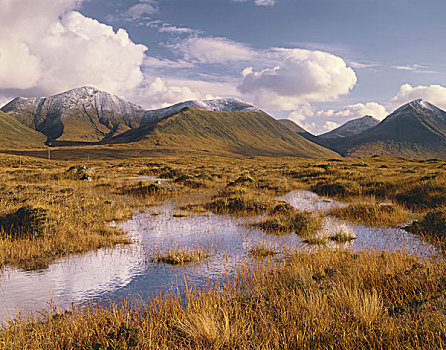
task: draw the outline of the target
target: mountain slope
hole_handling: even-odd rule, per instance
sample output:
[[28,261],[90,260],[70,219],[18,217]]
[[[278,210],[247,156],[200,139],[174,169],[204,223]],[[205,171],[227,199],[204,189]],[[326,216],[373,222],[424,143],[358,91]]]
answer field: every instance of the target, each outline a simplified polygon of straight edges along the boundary
[[290,119],[281,119],[277,121],[289,129],[295,132],[306,139],[310,141],[326,148],[329,148],[330,145],[328,141],[325,139],[312,134],[301,127]]
[[328,132],[318,136],[318,137],[325,138],[342,137],[346,137],[356,135],[370,128],[379,124],[380,122],[379,120],[373,117],[368,115],[360,118],[354,119],[349,121],[337,128]]
[[49,140],[95,142],[102,139],[139,126],[144,112],[143,108],[117,97],[91,87],[82,87],[46,98],[28,98],[18,97],[6,105],[1,110],[15,118],[23,124],[40,132],[47,136]]
[[43,147],[46,139],[46,137],[40,133],[35,131],[32,129],[25,126],[19,122],[14,118],[0,111],[0,149],[4,150],[9,149],[19,149],[30,148]]
[[433,105],[426,101],[420,100],[415,100],[401,107],[391,114],[379,124],[365,131],[358,135],[339,139],[331,144],[332,148],[343,155],[355,156],[387,155],[420,158],[442,158],[446,159],[446,112]]
[[280,119],[277,121],[291,130],[295,132],[300,134],[305,133],[307,133],[307,131],[297,124],[291,120],[289,119]]
[[262,111],[214,111],[200,110],[186,107],[180,112],[163,120],[150,122],[138,128],[129,131],[105,141],[107,143],[120,143],[139,142],[140,146],[144,145],[154,147],[176,148],[184,150],[198,150],[211,152],[217,154],[230,154],[276,156],[323,157],[335,157],[340,156],[334,152],[312,143],[284,126],[273,118]]

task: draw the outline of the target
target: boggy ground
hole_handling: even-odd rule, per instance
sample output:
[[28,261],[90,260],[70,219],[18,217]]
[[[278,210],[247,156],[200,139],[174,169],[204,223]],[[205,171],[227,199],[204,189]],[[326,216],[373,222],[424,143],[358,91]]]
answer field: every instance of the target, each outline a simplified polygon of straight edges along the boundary
[[[411,220],[416,215],[424,225],[412,226],[412,231],[444,247],[446,239],[442,228],[446,203],[446,162],[438,160],[419,161],[395,158],[339,159],[322,160],[287,158],[259,158],[239,159],[216,157],[169,157],[145,159],[112,160],[96,160],[84,163],[74,162],[51,161],[0,154],[0,267],[7,264],[28,268],[45,267],[53,258],[127,242],[126,235],[109,226],[108,222],[130,217],[134,209],[150,206],[172,197],[182,197],[193,192],[212,199],[193,203],[183,203],[183,208],[191,210],[205,210],[236,215],[267,213],[273,225],[289,225],[290,214],[276,209],[280,203],[274,198],[295,189],[307,189],[351,203],[347,208],[332,211],[332,215],[369,225],[394,226]],[[167,184],[124,179],[132,176],[156,176],[173,180]],[[84,176],[82,166],[94,168],[96,174],[90,174],[92,181],[79,181]],[[39,213],[39,218],[34,223],[33,210]],[[385,200],[388,205],[380,205]]]
[[354,253],[340,251],[318,250],[312,253],[294,253],[281,265],[246,269],[233,283],[200,291],[189,290],[182,301],[176,294],[164,295],[146,302],[135,299],[131,307],[118,304],[105,308],[99,305],[79,308],[63,313],[51,310],[35,318],[21,318],[0,331],[0,347],[7,349],[248,349],[440,349],[446,345],[446,265],[443,259],[417,260],[403,253],[368,252]]
[[[396,158],[342,159],[251,158],[241,159],[214,157],[167,157],[118,160],[95,160],[83,162],[51,161],[0,154],[0,266],[13,265],[25,268],[41,268],[57,257],[127,242],[129,238],[108,224],[112,220],[122,220],[131,216],[135,208],[143,208],[175,197],[184,210],[209,210],[218,214],[245,215],[266,214],[265,221],[286,225],[286,230],[297,231],[301,227],[318,227],[308,217],[277,201],[276,197],[296,189],[306,189],[350,203],[345,209],[333,210],[331,215],[374,226],[395,226],[415,218],[419,219],[410,230],[445,248],[446,162],[438,160],[419,161]],[[63,315],[50,310],[41,317],[27,316],[3,327],[0,333],[0,346],[7,349],[42,349],[217,348],[442,348],[446,341],[445,268],[444,259],[418,259],[399,253],[363,252],[353,254],[322,249],[312,253],[291,253],[283,266],[247,269],[233,285],[211,288],[202,292],[189,293],[185,304],[180,302],[177,295],[167,295],[148,302],[136,302],[133,308],[122,306],[76,308]],[[171,182],[135,181],[124,178],[135,176],[158,176]],[[80,181],[86,172],[93,181]],[[95,174],[82,167],[95,168]]]

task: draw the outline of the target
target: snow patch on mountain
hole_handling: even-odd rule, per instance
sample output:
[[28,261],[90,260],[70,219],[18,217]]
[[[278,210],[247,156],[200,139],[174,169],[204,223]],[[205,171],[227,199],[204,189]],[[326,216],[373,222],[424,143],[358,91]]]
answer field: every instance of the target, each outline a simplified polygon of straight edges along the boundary
[[391,120],[405,116],[412,111],[414,111],[420,114],[427,114],[431,116],[436,117],[443,120],[446,120],[446,112],[427,101],[422,99],[418,99],[410,102],[402,106],[397,109],[389,116],[385,119]]
[[343,137],[355,135],[360,133],[374,126],[379,125],[380,121],[372,116],[368,116],[370,115],[355,119],[349,121],[337,128],[327,133],[320,135],[320,137],[330,138],[335,137]]
[[155,122],[157,122],[176,114],[180,112],[185,108],[193,108],[201,110],[214,111],[243,111],[248,112],[259,111],[259,109],[240,99],[234,98],[222,98],[224,99],[204,100],[192,100],[179,103],[169,107],[155,110],[145,111],[141,124],[145,124]]
[[118,97],[99,90],[93,87],[87,86],[70,90],[66,92],[49,97],[28,98],[22,97],[18,97],[3,107],[2,110],[6,112],[17,112],[21,110],[33,110],[38,113],[39,106],[46,105],[51,111],[64,113],[78,109],[80,107],[86,110],[95,109],[99,116],[105,112],[118,113],[126,115],[131,115],[137,112],[143,112],[143,108],[132,103],[126,101]]

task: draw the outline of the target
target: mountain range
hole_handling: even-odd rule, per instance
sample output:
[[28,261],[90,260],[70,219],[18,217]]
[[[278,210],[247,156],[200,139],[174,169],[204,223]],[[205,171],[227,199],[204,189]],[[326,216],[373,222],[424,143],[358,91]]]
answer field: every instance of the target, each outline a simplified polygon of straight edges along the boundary
[[317,136],[310,133],[288,119],[277,120],[247,102],[234,98],[184,102],[156,110],[146,110],[142,107],[92,87],[81,87],[51,97],[31,98],[18,97],[3,107],[0,113],[0,149],[10,149],[43,147],[45,143],[52,146],[115,145],[154,149],[172,149],[185,152],[191,150],[216,154],[317,157],[388,155],[421,158],[446,158],[446,112],[426,101],[416,100],[401,107],[380,122],[370,115],[350,121],[327,133]]
[[[55,146],[110,145],[110,144],[159,149],[173,149],[181,151],[194,150],[216,154],[316,157],[339,157],[335,152],[311,142],[285,127],[275,119],[251,105],[239,99],[231,98],[201,101],[188,101],[165,108],[147,111],[138,106],[92,87],[84,87],[46,98],[17,98],[0,109],[33,132],[37,131],[46,136],[46,144]],[[35,145],[44,145],[40,139]]]
[[390,156],[398,156],[410,158],[439,158],[446,159],[446,112],[424,100],[415,100],[400,107],[380,122],[372,121],[375,125],[360,131],[361,128],[354,128],[353,133],[351,130],[343,135],[338,130],[347,130],[353,123],[361,126],[367,124],[362,122],[366,117],[351,121],[327,134],[316,136],[304,131],[297,130],[298,134],[320,145],[333,150],[342,156],[359,157],[366,157],[375,155]]

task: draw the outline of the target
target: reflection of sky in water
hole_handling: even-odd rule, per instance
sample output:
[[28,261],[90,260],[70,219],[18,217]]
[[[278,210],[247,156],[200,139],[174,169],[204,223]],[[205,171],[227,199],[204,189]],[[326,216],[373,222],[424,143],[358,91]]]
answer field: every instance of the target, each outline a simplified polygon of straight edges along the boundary
[[[241,264],[253,264],[254,260],[249,257],[248,253],[251,248],[261,243],[273,247],[282,252],[291,249],[300,249],[305,246],[295,233],[277,237],[248,226],[245,219],[223,215],[205,214],[192,214],[186,217],[172,217],[176,210],[173,204],[168,203],[145,213],[136,214],[133,219],[119,225],[134,238],[135,243],[130,246],[105,249],[79,256],[68,257],[51,264],[49,268],[42,271],[26,272],[11,268],[6,268],[0,278],[0,317],[4,318],[24,309],[36,310],[47,306],[51,298],[56,305],[68,306],[73,302],[81,302],[89,300],[105,300],[116,298],[145,297],[174,288],[183,289],[186,283],[200,287],[211,281],[231,276]],[[369,228],[364,226],[346,223],[355,233],[357,239],[342,246],[356,250],[368,248],[385,249],[395,249],[406,248],[424,255],[436,250],[430,246],[424,245],[417,238],[401,229],[381,228]],[[210,250],[211,255],[205,262],[179,267],[152,263],[151,259],[158,253],[181,247],[193,248],[198,246]],[[297,191],[280,198],[301,209],[310,210],[325,210],[339,203],[323,199],[312,193],[304,191]],[[331,232],[340,222],[333,218],[326,218],[325,231]],[[154,211],[160,214],[155,216],[151,215]]]

